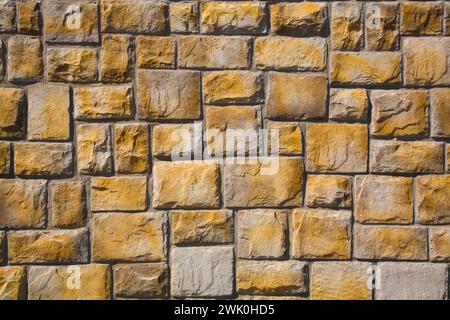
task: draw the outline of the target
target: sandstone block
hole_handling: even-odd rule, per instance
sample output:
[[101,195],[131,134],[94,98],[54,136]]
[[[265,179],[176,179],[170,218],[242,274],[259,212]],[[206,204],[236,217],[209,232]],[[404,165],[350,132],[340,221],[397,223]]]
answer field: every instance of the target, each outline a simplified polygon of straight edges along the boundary
[[1,231],[0,232],[0,265],[3,265],[4,261],[4,255],[6,255],[5,245],[6,241],[5,232]]
[[415,200],[416,221],[423,224],[445,224],[450,223],[450,175],[436,176],[438,175],[433,175],[429,176],[416,177]]
[[100,52],[100,61],[99,65],[100,71],[100,77],[102,82],[127,82],[131,80],[132,74],[132,68],[133,66],[131,56],[132,50],[131,37],[124,35],[117,35],[107,34],[102,36],[102,44]]
[[450,229],[447,225],[447,227],[437,227],[429,229],[430,249],[430,256],[431,260],[436,261],[450,261]]
[[358,50],[361,48],[363,41],[363,18],[362,14],[363,4],[354,2],[339,2],[335,3],[332,3],[331,9],[332,17],[330,28],[331,28],[331,38],[332,48],[335,50]]
[[93,48],[81,48],[65,47],[63,48],[53,47],[47,49],[47,66],[48,80],[55,82],[89,83],[97,80],[97,64],[98,56],[97,49]]
[[15,20],[16,10],[15,3],[12,1],[3,1],[0,5],[0,32],[14,32],[16,29],[16,18]]
[[[278,153],[281,155],[301,155],[303,152],[303,145],[302,138],[303,136],[298,122],[282,122],[268,121],[267,126],[269,139],[269,146],[270,154]],[[272,139],[274,139],[276,144],[276,137],[278,136],[278,152],[276,149],[276,145],[277,144],[272,145]]]
[[431,116],[431,136],[435,137],[450,138],[450,99],[448,98],[450,95],[450,88],[437,88],[431,90],[431,106],[430,110]]
[[19,32],[24,33],[30,34],[34,34],[39,33],[40,29],[40,4],[38,0],[26,0],[17,4],[17,25]]
[[148,126],[145,124],[121,124],[115,126],[115,143],[116,169],[117,173],[146,173],[148,169],[149,153],[149,137]]
[[11,170],[11,144],[7,142],[0,142],[0,175],[6,175],[10,174]]
[[176,157],[192,159],[192,155],[195,150],[201,150],[202,147],[201,128],[198,136],[196,138],[194,135],[196,128],[194,124],[158,124],[153,127],[152,140],[152,155],[157,158],[172,159],[173,156]]
[[367,47],[369,50],[382,51],[395,50],[398,48],[399,36],[399,32],[397,28],[397,21],[398,3],[368,3],[366,6],[366,35]]
[[198,23],[199,17],[198,2],[180,2],[178,3],[170,3],[170,28],[171,32],[178,33],[196,33],[199,31],[199,27]]
[[138,36],[136,40],[137,46],[137,65],[139,68],[154,69],[171,69],[175,68],[175,47],[176,43],[174,38],[164,37],[160,37]]
[[0,300],[25,300],[27,297],[26,282],[26,271],[25,267],[17,266],[7,266],[5,267],[0,267]]
[[24,134],[24,123],[25,101],[25,97],[23,89],[2,87],[0,89],[0,112],[2,116],[0,118],[0,139],[22,138]]
[[401,4],[401,21],[400,30],[403,35],[437,35],[443,33],[442,25],[443,11],[441,2],[427,2],[423,3],[417,2],[407,2]]
[[8,80],[12,82],[38,82],[42,77],[43,71],[42,48],[42,44],[39,37],[35,37],[16,35],[18,36],[13,36],[8,39]]
[[345,176],[327,175],[308,175],[306,187],[306,197],[305,202],[308,207],[317,207],[340,208],[350,208],[352,205],[352,183],[350,178]]
[[50,225],[55,228],[76,228],[83,227],[86,222],[86,214],[85,191],[84,183],[77,181],[65,181],[61,182],[54,182],[49,185],[49,194],[50,220]]
[[367,119],[369,106],[369,100],[365,89],[331,89],[330,94],[330,106],[329,115],[330,119],[338,121],[364,121]]

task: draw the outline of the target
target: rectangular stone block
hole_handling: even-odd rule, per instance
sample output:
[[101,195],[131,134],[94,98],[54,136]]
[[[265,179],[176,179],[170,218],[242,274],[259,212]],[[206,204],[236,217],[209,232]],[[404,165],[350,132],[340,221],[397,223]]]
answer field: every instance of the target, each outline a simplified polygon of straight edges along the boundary
[[167,217],[165,213],[157,212],[152,212],[148,213],[101,213],[93,215],[92,226],[92,260],[98,262],[116,262],[129,261],[136,262],[165,261],[167,253]]
[[50,211],[48,220],[50,225],[55,228],[78,228],[84,226],[86,222],[86,205],[85,201],[86,193],[84,183],[80,181],[62,181],[60,182],[52,182],[49,186],[49,200],[48,200]]
[[26,100],[24,92],[22,89],[16,88],[0,87],[0,114],[2,115],[0,118],[0,139],[18,139],[24,137],[24,125]]
[[333,120],[346,122],[349,121],[366,121],[368,114],[369,104],[369,100],[365,89],[330,89],[330,95],[329,118]]
[[40,38],[36,37],[17,35],[18,36],[13,36],[8,39],[8,60],[7,67],[8,81],[12,82],[25,83],[37,82],[42,79],[44,65],[43,64],[42,53],[43,47]]
[[170,2],[170,28],[171,32],[176,33],[198,33],[199,29],[199,6],[197,2],[180,2],[176,3]]
[[350,177],[333,175],[308,175],[307,179],[305,204],[309,207],[341,208],[351,208],[352,204],[352,182]]
[[431,90],[431,103],[430,107],[431,121],[431,136],[439,138],[450,138],[450,99],[448,98],[450,95],[450,88],[436,88]]
[[0,175],[7,175],[11,173],[11,157],[12,159],[11,150],[11,144],[7,142],[0,142]]
[[90,83],[96,81],[98,76],[97,66],[98,54],[97,49],[93,48],[52,47],[47,49],[47,76],[49,81],[56,82]]
[[442,227],[434,227],[429,229],[429,233],[430,259],[434,261],[450,261],[450,229],[447,225]]
[[138,36],[136,40],[137,54],[137,65],[139,68],[152,69],[171,69],[175,68],[175,60],[176,42],[174,38],[166,37],[158,37],[142,36]]
[[14,32],[16,28],[16,21],[15,17],[16,13],[16,7],[14,2],[10,1],[2,1],[0,4],[0,32]]
[[226,163],[224,170],[224,201],[226,207],[235,208],[268,207],[279,207],[298,206],[302,204],[303,190],[303,165],[302,158],[281,157],[279,158],[250,158],[246,160],[249,163],[241,162],[239,158],[230,159],[233,163]]
[[132,78],[132,74],[133,62],[131,58],[133,47],[131,43],[131,37],[126,35],[106,34],[102,38],[102,45],[100,51],[100,63],[99,61],[100,77],[101,81],[107,83],[129,82]]
[[437,35],[441,34],[443,30],[442,25],[443,12],[442,3],[438,1],[434,2],[427,2],[423,3],[417,2],[408,2],[401,4],[401,21],[400,30],[403,35]]
[[144,176],[102,178],[98,177],[92,178],[91,183],[91,211],[144,211],[147,207],[147,178]]
[[[281,155],[292,156],[299,155],[303,155],[303,135],[300,126],[299,122],[282,122],[268,121],[267,124],[269,143],[268,150],[269,148],[269,154],[275,154],[277,153]],[[276,142],[272,145],[272,139]]]
[[367,43],[366,45],[369,50],[382,51],[392,51],[398,49],[399,37],[399,31],[397,26],[398,14],[398,3],[375,3],[366,3],[366,20],[365,24],[366,30],[366,39]]
[[40,9],[40,0],[26,0],[17,4],[17,27],[19,32],[29,34],[35,34],[39,33],[40,29],[40,16],[41,18]]
[[0,265],[3,265],[4,261],[4,257],[6,254],[5,245],[6,241],[5,232],[1,231],[0,231]]
[[25,267],[17,266],[7,266],[3,267],[0,267],[0,300],[27,300],[27,276]]
[[115,145],[116,167],[116,171],[119,173],[146,173],[148,169],[149,155],[149,135],[148,126],[145,124],[119,124],[115,126]]
[[446,224],[450,223],[450,175],[444,175],[442,176],[434,175],[424,176],[415,178],[415,204],[416,222],[423,224]]
[[[195,151],[201,152],[202,144],[202,130],[201,126],[189,123],[185,124],[157,124],[153,126],[152,137],[152,153],[153,157],[164,159],[179,160],[190,160]],[[197,129],[197,135],[194,134]]]
[[335,50],[353,50],[355,51],[361,49],[363,42],[363,4],[354,2],[334,2],[331,6],[331,14],[332,18],[330,27],[331,31],[331,38],[332,48]]
[[56,230],[34,231],[29,230],[25,231],[14,231],[8,233],[8,250],[9,262],[12,264],[35,264],[58,263],[88,263],[88,251],[89,239],[87,229],[75,229],[73,230]]

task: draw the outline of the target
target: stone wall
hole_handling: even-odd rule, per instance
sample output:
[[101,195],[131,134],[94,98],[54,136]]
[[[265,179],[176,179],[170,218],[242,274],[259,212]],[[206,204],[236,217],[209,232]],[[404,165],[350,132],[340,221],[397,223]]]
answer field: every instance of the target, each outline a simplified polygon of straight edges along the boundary
[[[213,1],[86,0],[0,1],[0,299],[136,299],[166,298],[399,299],[447,299],[450,248],[450,1],[313,1]],[[249,149],[249,162],[223,161],[204,152],[216,148],[214,154],[233,156],[236,150],[217,139],[229,129],[255,130],[260,136],[246,147],[264,149],[263,132],[279,136],[279,159],[274,152],[258,157]],[[194,137],[177,160],[173,157],[184,134]],[[275,174],[264,174],[264,167],[276,166]],[[211,130],[220,135],[207,136]]]

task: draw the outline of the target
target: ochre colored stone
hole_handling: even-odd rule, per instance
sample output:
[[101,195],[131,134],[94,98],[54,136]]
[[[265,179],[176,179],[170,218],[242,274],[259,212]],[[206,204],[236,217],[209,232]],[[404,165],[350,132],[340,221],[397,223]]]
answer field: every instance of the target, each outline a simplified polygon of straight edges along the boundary
[[70,139],[70,104],[69,87],[50,84],[36,84],[28,88],[28,140],[41,140],[66,141]]
[[76,229],[72,230],[57,230],[35,231],[30,230],[9,232],[8,237],[8,250],[9,262],[13,264],[60,263],[84,263],[88,262],[88,247],[89,241],[88,234],[86,229]]
[[292,216],[292,233],[291,254],[293,258],[312,259],[331,259],[336,260],[349,259],[351,256],[351,230],[352,216],[350,211],[315,210],[301,209],[294,209]]
[[170,28],[171,32],[180,33],[196,33],[199,31],[199,27],[198,23],[199,17],[198,2],[180,2],[176,3],[170,2]]
[[22,33],[27,33],[32,34],[39,33],[40,29],[40,0],[25,0],[25,1],[17,3],[17,22],[18,30]]
[[370,172],[377,173],[442,173],[444,161],[444,144],[432,141],[415,141],[373,140],[372,138],[370,145]]
[[325,3],[278,3],[271,5],[271,31],[277,34],[293,36],[322,36],[326,30],[327,20],[327,7]]
[[431,90],[431,107],[430,111],[431,115],[431,136],[433,137],[450,138],[450,88],[435,88]]
[[114,280],[114,293],[115,297],[123,298],[142,299],[160,297],[167,297],[169,286],[169,270],[166,263],[141,263],[139,264],[118,264],[113,266]]
[[73,98],[74,102],[74,115],[77,120],[108,119],[129,119],[132,115],[132,88],[126,84],[121,86],[100,86],[96,87],[92,86],[86,87],[80,87],[74,88]]
[[110,269],[109,265],[92,264],[87,265],[53,266],[31,266],[28,271],[28,298],[31,300],[108,300],[110,297],[111,278],[110,273]]
[[159,37],[139,36],[136,38],[137,54],[137,65],[139,68],[154,69],[170,69],[175,67],[175,39],[167,37]]
[[81,48],[65,47],[63,48],[53,47],[47,49],[47,66],[48,80],[55,82],[63,82],[86,83],[97,81],[97,67],[98,53],[96,48]]
[[77,167],[79,172],[85,174],[106,174],[112,172],[113,166],[112,162],[111,131],[109,125],[99,124],[79,124],[76,126],[77,146]]
[[249,53],[250,39],[246,37],[191,36],[185,36],[178,39],[178,65],[182,68],[231,69],[240,69],[247,68],[249,64]]
[[331,67],[330,79],[333,84],[359,85],[364,86],[396,84],[400,84],[402,80],[401,73],[401,53],[391,52],[364,52],[354,53],[332,52],[330,56],[330,69]]
[[330,103],[329,118],[333,120],[340,121],[364,121],[367,119],[369,106],[369,100],[365,89],[330,89]]
[[415,202],[416,222],[423,224],[445,224],[450,223],[450,175],[444,175],[442,176],[434,175],[426,176],[417,177],[415,181]]
[[357,224],[354,228],[354,254],[357,259],[386,260],[427,260],[427,228],[416,226],[406,226],[402,227],[396,226],[377,226],[361,225]]
[[203,91],[204,103],[209,104],[235,104],[258,103],[263,102],[264,98],[264,81],[263,74],[259,72],[245,71],[219,71],[215,72],[208,72],[203,75]]
[[426,91],[418,90],[373,90],[370,95],[372,110],[371,135],[378,137],[410,137],[425,136],[428,131],[427,119],[428,101],[428,96]]
[[100,72],[100,77],[102,82],[127,82],[131,80],[133,66],[131,56],[132,52],[131,37],[126,35],[117,35],[107,34],[102,36],[102,44],[100,52],[100,62],[99,66]]
[[127,177],[119,176],[121,177],[103,178],[92,178],[91,183],[91,211],[144,211],[147,207],[147,179],[145,176]]
[[25,267],[17,266],[7,266],[5,267],[0,267],[0,300],[26,300],[27,296],[27,279],[26,271]]
[[42,228],[45,226],[46,214],[46,181],[42,180],[18,180],[2,179],[0,182],[0,227],[3,228]]
[[180,159],[188,160],[192,159],[192,155],[195,150],[200,151],[201,154],[202,142],[201,127],[197,127],[199,131],[197,137],[194,138],[195,124],[158,124],[153,127],[152,140],[152,154],[154,157],[175,160]]
[[436,261],[450,261],[450,229],[447,225],[447,227],[438,227],[430,228],[429,232],[430,244],[430,256],[431,260]]
[[299,123],[295,122],[281,122],[269,121],[267,126],[268,132],[268,146],[269,154],[292,155],[301,155],[303,152],[302,134]]
[[121,261],[141,262],[152,261],[166,261],[167,221],[166,213],[154,212],[150,213],[99,213],[94,215],[92,222],[92,257],[93,261],[104,261],[108,262]]
[[335,50],[358,50],[361,48],[363,41],[363,4],[354,2],[340,2],[336,3],[332,3],[331,12],[332,17],[330,26],[331,32],[331,38],[332,48]]
[[303,262],[291,260],[287,261],[252,261],[238,260],[236,264],[236,288],[239,294],[254,294],[258,295],[265,294],[274,294],[278,295],[283,294],[287,295],[292,294],[302,294],[307,292],[307,265]]
[[403,35],[437,35],[442,33],[442,19],[443,17],[442,2],[427,2],[423,3],[417,2],[406,2],[401,4],[401,21],[400,30]]
[[50,215],[49,224],[55,228],[76,228],[83,227],[86,222],[86,215],[85,190],[84,183],[79,181],[63,181],[59,182],[54,182],[49,185],[49,201]]
[[366,6],[366,20],[365,24],[366,28],[366,33],[367,49],[372,50],[380,51],[395,50],[398,48],[399,34],[397,27],[397,21],[398,3],[368,3]]
[[267,259],[280,258],[285,255],[287,247],[287,212],[283,210],[261,209],[259,210],[249,210],[239,211],[237,215],[237,255],[239,258],[252,259]]
[[12,1],[2,1],[0,4],[0,32],[14,32],[16,28],[16,21],[15,17],[16,13],[16,7],[14,2]]
[[322,118],[326,116],[327,90],[327,77],[324,75],[318,75],[287,73],[270,72],[267,79],[266,96],[266,107],[267,117],[271,119],[279,119],[300,120]]
[[306,131],[306,148],[307,152],[306,163],[306,168],[308,172],[336,172],[343,173],[366,172],[367,168],[368,146],[368,139],[367,126],[362,124],[308,124]]
[[8,39],[8,80],[12,82],[38,82],[42,77],[43,71],[42,48],[42,44],[39,37],[35,37],[16,35],[18,36],[13,36]]
[[224,174],[224,201],[226,207],[250,208],[253,207],[273,207],[298,206],[302,204],[303,188],[302,179],[303,173],[303,165],[302,158],[293,158],[289,157],[272,158],[269,157],[265,158],[240,158],[230,158],[231,163],[226,163]]
[[199,243],[204,244],[233,243],[233,215],[231,211],[221,210],[222,211],[214,210],[207,210],[205,211],[172,211],[171,216],[172,242],[175,244],[194,244]]
[[333,175],[308,175],[306,186],[306,195],[305,202],[308,207],[342,208],[350,208],[352,204],[352,183],[349,177]]
[[326,67],[326,40],[321,38],[304,38],[282,37],[273,36],[269,37],[258,37],[255,41],[255,66],[259,69],[310,71],[323,71]]
[[25,103],[25,97],[23,89],[14,88],[0,87],[0,138],[3,139],[15,138],[19,138],[23,137],[24,133]]
[[5,246],[4,244],[6,243],[5,232],[1,231],[0,232],[0,265],[3,265],[4,261],[4,257],[6,254]]
[[212,161],[184,161],[170,162],[158,161],[154,163],[153,174],[153,207],[160,209],[177,208],[181,209],[198,208],[218,208],[220,204],[220,189],[219,185],[220,177],[220,171],[217,163]]
[[115,126],[115,145],[116,167],[116,171],[119,173],[146,173],[148,169],[149,149],[149,137],[148,126],[145,124],[119,124]]
[[311,270],[311,300],[372,300],[372,289],[367,285],[370,274],[371,263],[363,262],[313,262]]
[[201,100],[200,91],[200,73],[195,71],[183,71],[179,70],[175,71],[167,70],[138,70],[137,75],[137,95],[138,115],[141,120],[179,119],[192,120],[200,118],[201,112],[201,108],[200,104]]
[[73,148],[71,143],[52,143],[25,142],[21,143],[16,143],[14,149],[14,156],[15,174],[22,176],[62,177],[72,176],[73,172]]
[[413,179],[408,177],[395,177],[369,175],[365,176],[357,176],[355,179],[355,216],[357,222],[364,223],[401,224],[409,224],[413,222]]
[[8,175],[11,171],[11,147],[10,143],[6,142],[0,142],[0,175]]

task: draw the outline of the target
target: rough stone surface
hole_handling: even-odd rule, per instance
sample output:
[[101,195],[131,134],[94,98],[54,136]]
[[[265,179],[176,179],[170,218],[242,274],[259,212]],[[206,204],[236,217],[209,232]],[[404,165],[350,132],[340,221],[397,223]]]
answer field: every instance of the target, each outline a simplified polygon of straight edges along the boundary
[[24,133],[24,122],[25,98],[24,91],[21,89],[1,87],[0,90],[0,112],[2,116],[0,118],[0,138],[4,139],[17,138],[21,138]]
[[436,261],[450,261],[450,229],[447,225],[447,227],[437,227],[429,229],[430,249],[430,256],[431,260]]
[[366,90],[362,89],[331,89],[330,94],[330,106],[329,115],[330,119],[337,121],[364,121],[367,119],[369,106],[369,101]]
[[166,159],[172,158],[172,156],[183,158],[188,156],[190,160],[195,150],[201,150],[202,142],[199,137],[194,137],[195,128],[195,124],[158,124],[153,127],[152,138],[152,154],[154,157]]
[[11,32],[15,31],[16,27],[16,19],[15,21],[16,8],[14,2],[10,1],[3,1],[0,5],[0,32]]
[[417,2],[407,2],[401,4],[401,21],[400,30],[402,34],[409,35],[437,35],[442,33],[442,18],[443,12],[442,7],[442,3],[438,2],[421,3]]
[[7,142],[0,142],[0,175],[8,175],[11,171],[11,144]]
[[170,2],[170,31],[178,33],[197,33],[199,30],[199,26],[198,22],[199,18],[199,11],[197,2],[180,2],[176,3]]
[[448,199],[450,198],[450,175],[438,176],[432,175],[434,176],[427,176],[417,177],[415,181],[415,203],[416,221],[422,224],[445,224],[450,223],[450,203]]
[[49,223],[52,227],[59,228],[78,228],[84,226],[86,222],[86,205],[85,201],[86,193],[84,183],[77,181],[67,181],[62,182],[54,182],[49,185],[49,198],[50,216]]
[[25,267],[17,266],[8,266],[4,267],[0,267],[0,300],[25,300],[27,296],[27,285],[26,280],[27,276]]
[[91,48],[73,48],[65,47],[63,48],[53,47],[47,49],[47,76],[49,81],[58,82],[88,83],[96,81],[98,75],[97,66],[98,54],[97,49]]
[[149,151],[149,135],[148,126],[144,124],[121,124],[115,126],[115,145],[116,167],[116,171],[119,173],[146,173],[148,169]]
[[[269,148],[270,154],[291,155],[301,155],[303,152],[303,143],[302,139],[303,137],[301,129],[299,123],[295,122],[281,122],[269,121],[267,127],[268,131],[269,143]],[[275,143],[272,143],[272,139],[274,139]]]
[[366,20],[365,24],[366,30],[366,36],[367,46],[369,50],[382,51],[393,51],[398,48],[399,38],[399,32],[397,28],[398,18],[398,3],[368,3],[366,6]]
[[102,36],[102,46],[100,52],[100,61],[99,65],[101,82],[126,82],[131,80],[132,66],[133,66],[131,58],[132,50],[131,37],[124,35],[119,35],[107,34]]
[[308,207],[343,208],[350,208],[352,205],[352,183],[350,178],[345,176],[325,175],[309,175],[307,179],[306,188],[305,203]]
[[34,34],[39,33],[40,29],[40,4],[38,0],[25,0],[27,1],[17,3],[17,26],[19,31],[23,33],[30,34]]
[[175,67],[175,39],[170,38],[152,37],[144,36],[140,36],[136,38],[137,56],[137,65],[139,68],[154,69],[171,69]]
[[8,39],[8,80],[12,82],[36,82],[42,78],[43,70],[42,47],[41,41],[39,37],[21,36],[14,36]]
[[363,42],[363,25],[362,4],[354,2],[340,2],[338,3],[333,3],[331,7],[332,16],[331,25],[331,38],[332,48],[335,50],[360,50]]
[[432,90],[431,91],[431,107],[430,111],[431,115],[431,136],[435,137],[444,138],[450,138],[450,99],[447,98],[450,96],[450,88],[437,88]]

